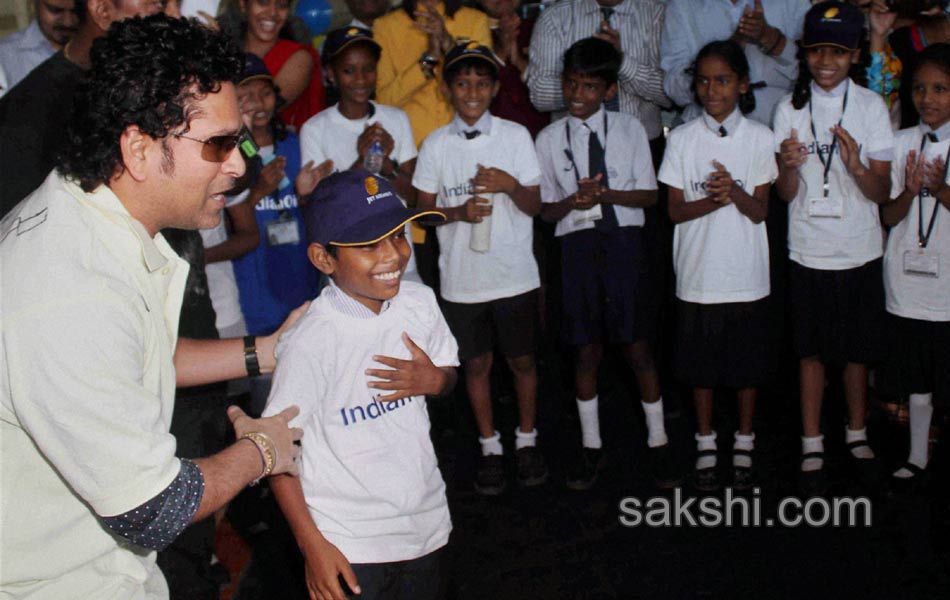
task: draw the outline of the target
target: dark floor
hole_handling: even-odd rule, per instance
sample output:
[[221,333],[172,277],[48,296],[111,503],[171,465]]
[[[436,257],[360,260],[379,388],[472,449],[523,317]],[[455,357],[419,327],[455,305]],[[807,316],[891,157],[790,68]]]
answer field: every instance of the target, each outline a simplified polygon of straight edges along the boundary
[[[512,472],[508,491],[498,498],[484,498],[471,491],[478,449],[471,414],[462,395],[430,405],[433,436],[446,484],[455,529],[450,542],[450,598],[474,600],[620,598],[950,598],[950,492],[946,476],[920,494],[895,499],[858,484],[852,477],[843,446],[843,400],[833,384],[829,387],[824,427],[832,496],[868,496],[872,506],[870,527],[675,527],[626,527],[620,524],[620,501],[633,495],[642,502],[661,493],[652,486],[645,455],[645,427],[634,387],[614,360],[605,365],[601,398],[601,422],[609,463],[598,484],[589,492],[571,492],[564,487],[564,468],[580,437],[567,373],[560,358],[547,354],[541,361],[540,443],[552,469],[548,484],[531,490],[516,489]],[[750,497],[761,502],[762,521],[774,516],[780,498],[795,494],[800,428],[793,373],[776,379],[793,382],[763,392],[756,421],[756,468],[761,490]],[[236,528],[250,539],[255,550],[234,597],[240,600],[300,597],[302,570],[293,545],[273,508],[254,500],[231,511]],[[906,457],[907,428],[877,408],[869,425],[870,439],[889,470]],[[667,392],[667,425],[680,469],[687,474],[692,460],[692,408]],[[716,403],[720,448],[729,449],[735,425],[734,402],[728,396]],[[516,420],[515,403],[502,396],[497,403],[496,423],[510,449]],[[939,449],[929,472],[947,474],[950,461]],[[696,494],[686,485],[680,492],[684,499]],[[729,453],[722,453],[720,464],[729,464]],[[269,524],[262,533],[259,521]]]

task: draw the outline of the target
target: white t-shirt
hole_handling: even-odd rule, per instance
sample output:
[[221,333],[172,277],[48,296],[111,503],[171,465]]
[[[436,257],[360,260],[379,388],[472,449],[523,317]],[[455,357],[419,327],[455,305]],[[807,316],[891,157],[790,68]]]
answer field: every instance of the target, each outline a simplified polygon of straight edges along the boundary
[[[607,112],[602,108],[584,122],[569,115],[547,126],[537,135],[536,146],[542,172],[541,197],[543,203],[557,203],[577,191],[577,178],[589,178],[588,141],[591,131],[595,131],[601,144],[606,137],[605,156],[609,188],[622,191],[657,189],[648,138],[643,127],[635,117],[626,113]],[[594,228],[596,221],[584,218],[585,211],[573,210],[557,223],[555,235],[560,236],[577,231]],[[645,221],[643,209],[613,205],[619,226],[642,226]],[[570,128],[570,148],[568,148],[567,128]]]
[[[789,204],[789,221],[788,242],[790,259],[812,269],[839,270],[856,268],[883,255],[883,234],[877,205],[864,196],[841,160],[840,147],[835,149],[829,174],[829,199],[841,198],[841,217],[809,216],[811,201],[822,197],[824,165],[816,152],[815,138],[812,133],[808,104],[799,110],[793,109],[790,94],[777,107],[773,128],[775,135],[774,151],[778,152],[783,141],[791,136],[791,130],[796,129],[799,140],[808,147],[810,155],[799,171],[800,180],[797,195]],[[867,166],[870,160],[890,161],[893,155],[894,140],[886,108],[880,95],[847,80],[829,94],[812,84],[814,128],[826,159],[833,140],[830,130],[841,119],[844,96],[847,90],[847,106],[841,123],[859,145],[862,163]]]
[[181,470],[174,437],[169,433],[175,396],[176,379],[173,361],[180,311],[189,265],[177,256],[160,234],[152,238],[106,185],[88,193],[54,173],[2,221],[0,240],[0,337],[0,513],[2,517],[0,595],[16,598],[99,598],[145,599],[168,598],[168,589],[155,561],[155,552],[133,547],[106,529],[98,517],[124,514],[151,499],[168,487]]
[[[408,117],[404,111],[398,108],[371,102],[375,112],[372,117],[352,120],[341,114],[337,104],[329,107],[308,119],[302,127],[299,136],[301,148],[301,165],[312,160],[315,166],[329,159],[333,161],[334,172],[347,171],[358,158],[357,140],[367,126],[378,122],[393,137],[394,149],[389,157],[401,165],[417,157],[417,153],[411,127]],[[404,276],[412,280],[419,280],[414,253],[410,257]],[[407,223],[406,232],[409,237],[409,227]]]
[[446,544],[452,528],[444,486],[430,438],[425,396],[418,396],[379,404],[364,372],[369,368],[385,368],[371,359],[375,354],[410,360],[411,356],[401,337],[405,331],[437,366],[458,366],[457,345],[439,309],[433,291],[424,285],[405,281],[387,309],[371,319],[347,315],[332,307],[329,294],[319,296],[292,329],[283,335],[277,350],[278,366],[264,415],[273,415],[294,404],[302,410],[290,425],[303,428],[301,482],[310,514],[323,535],[341,551],[351,563],[372,563],[408,560],[426,555]]
[[[931,321],[950,321],[950,212],[925,188],[917,199],[913,200],[906,216],[890,230],[883,262],[887,309],[890,313],[907,318]],[[891,197],[895,198],[904,190],[906,157],[911,150],[919,151],[923,133],[931,131],[926,125],[901,130],[896,136],[895,159],[892,164],[892,186]],[[939,205],[930,237],[924,252],[938,258],[938,277],[904,273],[905,253],[919,253],[918,240],[919,220],[922,215],[924,234],[930,225],[935,205]],[[950,151],[950,127],[945,126],[946,132],[938,131],[938,139],[936,143],[927,142],[923,150],[926,160],[931,161],[938,157],[947,158]],[[921,199],[923,203],[923,214],[919,214]]]
[[[246,333],[246,328],[241,310],[238,290],[231,259],[205,264],[205,270],[208,281],[210,296],[216,316],[215,324],[219,333],[232,331],[233,326],[240,324]],[[204,248],[211,248],[228,240],[228,233],[225,225],[226,217],[222,209],[221,221],[213,228],[200,230]],[[249,193],[245,192],[228,199],[226,207],[231,207],[246,201]]]
[[[764,298],[770,293],[768,240],[765,223],[754,223],[739,211],[735,204],[730,204],[699,218],[677,224],[674,231],[674,263],[677,281],[676,296],[683,301],[705,304],[748,302]],[[670,135],[658,179],[671,187],[682,189],[686,203],[706,198],[705,183],[710,173],[714,171],[713,160],[720,162],[748,194],[753,195],[757,186],[772,182],[778,174],[772,148],[772,133],[767,127],[744,117],[736,110],[722,125],[730,132],[723,137],[711,130],[705,120],[713,120],[704,115],[674,130]]]
[[[492,200],[490,247],[485,253],[469,249],[473,223],[460,221],[436,227],[441,253],[439,260],[442,298],[457,303],[477,303],[515,296],[540,287],[539,271],[532,250],[532,218],[521,211],[506,193],[485,194]],[[529,132],[522,125],[486,114],[490,129],[470,140],[455,132],[453,123],[438,129],[428,136],[422,146],[413,179],[413,186],[421,191],[437,195],[436,205],[442,209],[460,206],[473,196],[471,179],[476,175],[478,165],[502,169],[519,181],[522,186],[538,186],[541,179],[540,165]]]

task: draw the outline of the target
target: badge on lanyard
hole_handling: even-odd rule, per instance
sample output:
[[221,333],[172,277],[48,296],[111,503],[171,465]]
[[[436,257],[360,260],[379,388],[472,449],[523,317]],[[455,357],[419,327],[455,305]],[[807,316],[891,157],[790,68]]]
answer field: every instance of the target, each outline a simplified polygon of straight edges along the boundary
[[[918,248],[904,251],[903,264],[904,274],[939,278],[939,255],[927,249],[933,232],[940,204],[936,196],[931,194],[934,200],[934,206],[928,223],[925,228],[923,213],[923,194],[919,193],[917,197],[918,215]],[[923,150],[928,139],[936,142],[936,135],[929,133],[922,136],[919,153],[923,157]],[[950,163],[946,163],[942,179],[946,180],[947,170]]]
[[289,211],[282,211],[278,218],[265,224],[268,244],[271,246],[277,246],[291,244],[298,244],[300,240],[299,230],[297,221]]
[[[815,151],[824,168],[823,174],[822,197],[808,197],[808,217],[825,218],[841,218],[843,214],[843,196],[830,196],[830,183],[829,179],[830,171],[837,144],[837,137],[833,138],[828,154],[827,159],[823,155],[813,119],[811,99],[809,105],[810,126],[815,145]],[[850,82],[844,93],[841,117],[839,119],[838,124],[840,128],[846,110],[850,88]]]

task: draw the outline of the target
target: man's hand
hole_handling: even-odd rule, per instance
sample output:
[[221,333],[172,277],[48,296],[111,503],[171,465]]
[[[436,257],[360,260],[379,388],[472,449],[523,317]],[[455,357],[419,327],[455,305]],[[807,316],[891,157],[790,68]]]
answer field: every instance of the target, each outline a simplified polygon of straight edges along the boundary
[[302,550],[305,557],[305,570],[308,593],[311,600],[347,600],[347,596],[344,592],[338,578],[342,576],[347,585],[353,593],[360,595],[361,591],[356,577],[349,562],[337,547],[321,536],[319,540],[315,540]]
[[295,189],[299,199],[304,200],[314,190],[321,180],[329,175],[333,169],[333,164],[332,160],[328,159],[316,166],[313,166],[313,160],[307,162],[299,171],[295,179]]
[[274,416],[257,419],[253,419],[247,415],[237,406],[230,406],[227,410],[227,414],[231,421],[235,432],[235,436],[239,441],[246,433],[262,433],[268,436],[273,443],[276,454],[276,461],[271,475],[287,473],[295,476],[299,475],[297,460],[300,454],[300,447],[293,443],[302,439],[303,431],[299,428],[289,428],[288,423],[299,414],[299,407],[291,406]]
[[611,43],[617,50],[617,51],[622,53],[620,34],[617,30],[612,28],[606,20],[602,20],[599,31],[594,34],[593,37],[601,39]]
[[808,155],[807,149],[797,137],[797,130],[792,128],[790,137],[783,140],[780,147],[779,156],[780,166],[786,169],[798,169],[807,161]]
[[761,45],[762,40],[771,29],[765,19],[761,0],[755,0],[753,9],[747,5],[744,9],[737,28],[737,32],[747,39]]
[[475,187],[473,192],[477,194],[486,193],[504,193],[511,196],[518,190],[519,184],[518,180],[504,170],[492,167],[487,167],[477,164],[477,172],[474,178],[470,180]]
[[447,31],[443,17],[438,13],[436,1],[423,0],[417,4],[414,14],[414,23],[417,28],[427,35],[429,43],[427,53],[440,59],[452,48],[454,41],[452,37]]
[[381,402],[386,402],[414,396],[427,395],[436,396],[442,393],[446,385],[448,377],[444,371],[433,364],[427,354],[412,341],[405,331],[402,335],[403,342],[409,350],[412,358],[408,360],[379,355],[372,357],[375,361],[392,369],[369,369],[365,372],[367,376],[379,378],[384,381],[369,381],[368,386],[374,389],[393,391],[393,393],[376,398]]

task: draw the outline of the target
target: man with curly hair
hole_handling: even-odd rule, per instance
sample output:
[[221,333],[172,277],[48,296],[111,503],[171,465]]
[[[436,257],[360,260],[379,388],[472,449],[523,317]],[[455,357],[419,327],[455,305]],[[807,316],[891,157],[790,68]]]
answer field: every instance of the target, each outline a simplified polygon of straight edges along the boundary
[[198,385],[273,370],[277,334],[257,339],[203,340],[175,339],[188,267],[158,231],[170,227],[189,229],[216,225],[224,202],[223,194],[245,170],[237,145],[241,123],[234,83],[244,63],[224,36],[188,21],[158,15],[118,22],[92,47],[90,71],[79,90],[59,169],[0,222],[0,496],[2,516],[0,595],[13,598],[169,598],[168,588],[155,563],[155,550],[163,548],[190,523],[207,517],[247,485],[269,474],[296,472],[298,430],[287,427],[296,407],[266,419],[252,419],[233,406],[228,412],[238,441],[214,456],[192,460],[175,458],[175,438],[168,434],[176,386]]

